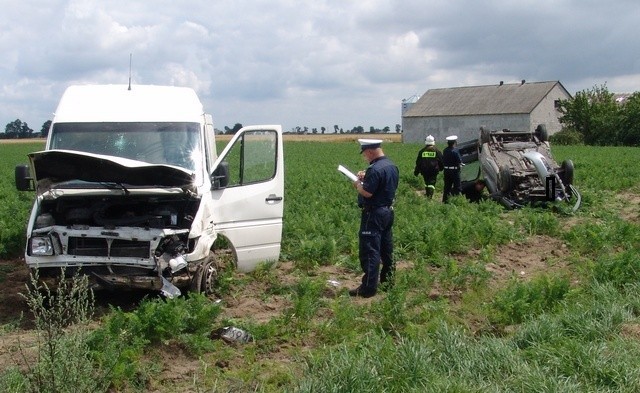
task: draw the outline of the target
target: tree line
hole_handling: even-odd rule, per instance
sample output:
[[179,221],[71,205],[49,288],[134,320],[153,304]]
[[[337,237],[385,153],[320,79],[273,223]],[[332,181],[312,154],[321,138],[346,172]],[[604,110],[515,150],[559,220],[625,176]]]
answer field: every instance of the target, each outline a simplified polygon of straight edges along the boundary
[[5,132],[0,134],[0,139],[17,139],[38,138],[47,137],[51,123],[51,119],[44,122],[39,132],[35,132],[34,130],[30,128],[26,122],[23,122],[19,119],[17,119],[12,122],[8,123],[5,127]]

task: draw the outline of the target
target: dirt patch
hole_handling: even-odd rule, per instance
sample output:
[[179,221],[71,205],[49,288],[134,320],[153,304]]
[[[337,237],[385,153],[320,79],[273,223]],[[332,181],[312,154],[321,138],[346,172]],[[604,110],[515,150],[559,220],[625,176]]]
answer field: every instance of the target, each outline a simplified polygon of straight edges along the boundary
[[493,262],[487,263],[486,268],[492,275],[492,280],[498,283],[502,283],[514,277],[525,280],[535,277],[539,274],[565,270],[567,266],[567,257],[569,254],[568,246],[560,239],[548,236],[537,235],[520,242],[514,242],[498,247],[494,255]]
[[20,324],[21,315],[27,318],[28,310],[25,299],[21,294],[26,292],[26,285],[29,280],[29,272],[23,258],[9,260],[0,260],[0,285],[2,289],[0,292],[0,325],[9,324]]
[[621,205],[619,214],[621,218],[628,221],[637,223],[640,222],[640,194],[630,192],[626,191],[628,192],[623,192],[616,195],[617,200]]

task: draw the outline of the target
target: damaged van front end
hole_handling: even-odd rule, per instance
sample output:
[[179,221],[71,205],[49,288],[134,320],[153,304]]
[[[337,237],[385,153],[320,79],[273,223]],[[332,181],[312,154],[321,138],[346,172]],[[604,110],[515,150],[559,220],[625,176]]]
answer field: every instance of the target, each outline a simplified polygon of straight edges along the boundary
[[57,277],[63,267],[69,274],[78,269],[89,276],[94,288],[116,288],[141,289],[176,292],[171,286],[185,286],[190,280],[187,260],[192,260],[195,253],[201,255],[202,251],[197,249],[198,241],[202,235],[203,224],[195,225],[202,200],[195,182],[195,175],[189,171],[175,166],[150,164],[117,157],[62,150],[51,150],[29,154],[31,165],[34,170],[34,182],[37,193],[36,200],[28,226],[32,229],[27,240],[26,256],[28,267],[38,268],[41,277]]

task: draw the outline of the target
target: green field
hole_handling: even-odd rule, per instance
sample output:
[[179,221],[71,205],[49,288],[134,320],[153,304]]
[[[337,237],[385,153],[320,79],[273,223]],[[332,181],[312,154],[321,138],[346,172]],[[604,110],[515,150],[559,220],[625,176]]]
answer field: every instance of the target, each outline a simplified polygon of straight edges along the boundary
[[[357,252],[359,213],[353,188],[336,169],[339,163],[354,171],[365,168],[356,143],[307,141],[285,142],[285,211],[281,263],[288,268],[262,269],[248,275],[228,273],[223,281],[223,304],[252,299],[259,305],[278,304],[269,319],[259,318],[252,308],[240,316],[225,314],[224,307],[203,318],[205,307],[197,297],[181,301],[192,314],[181,317],[205,325],[234,324],[252,333],[256,342],[232,347],[207,339],[207,333],[192,326],[168,334],[162,327],[177,313],[170,302],[147,301],[135,312],[114,311],[103,319],[97,334],[118,342],[123,331],[135,335],[124,344],[132,374],[115,367],[111,381],[122,391],[168,391],[429,392],[640,392],[640,281],[640,148],[560,146],[551,149],[556,160],[573,159],[576,185],[583,195],[583,207],[574,214],[563,208],[508,211],[490,201],[470,205],[460,196],[448,204],[424,200],[422,178],[413,176],[413,166],[419,145],[387,143],[382,148],[400,167],[400,182],[395,209],[395,257],[399,265],[396,287],[367,300],[349,298],[345,288],[327,288],[326,281],[339,274],[344,281],[356,282],[360,274]],[[33,195],[15,192],[12,173],[16,163],[24,163],[27,152],[40,149],[42,144],[0,145],[0,258],[15,258],[22,252],[25,224]],[[184,378],[159,378],[173,360],[164,360],[166,352],[193,366]],[[21,379],[12,369],[0,370],[0,380],[18,392]],[[436,189],[443,189],[440,175]]]

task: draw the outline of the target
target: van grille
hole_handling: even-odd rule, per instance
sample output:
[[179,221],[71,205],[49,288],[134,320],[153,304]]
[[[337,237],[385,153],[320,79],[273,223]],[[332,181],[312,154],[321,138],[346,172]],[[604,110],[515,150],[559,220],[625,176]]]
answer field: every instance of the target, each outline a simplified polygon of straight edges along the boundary
[[150,258],[150,242],[146,241],[134,241],[115,239],[77,237],[70,237],[68,243],[67,255],[86,256],[109,257],[125,257],[146,258]]

